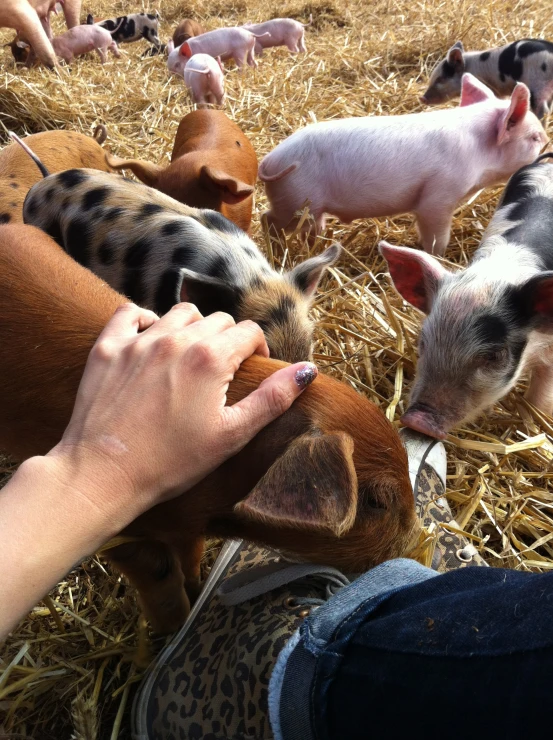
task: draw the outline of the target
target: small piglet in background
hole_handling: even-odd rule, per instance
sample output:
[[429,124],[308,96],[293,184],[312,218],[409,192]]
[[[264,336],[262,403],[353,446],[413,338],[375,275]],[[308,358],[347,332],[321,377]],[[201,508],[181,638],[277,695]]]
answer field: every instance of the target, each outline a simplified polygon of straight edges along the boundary
[[196,21],[192,19],[184,19],[179,24],[175,30],[172,39],[174,48],[181,46],[183,43],[189,39],[206,33],[205,29]]
[[[140,601],[155,630],[170,633],[180,626],[191,608],[185,590],[197,595],[205,536],[243,538],[291,553],[302,561],[323,563],[348,572],[362,572],[385,560],[404,555],[418,529],[406,452],[396,430],[377,406],[347,384],[321,374],[285,413],[260,432],[247,446],[181,497],[151,509],[123,531],[123,542],[106,550],[105,557],[123,572],[139,592]],[[59,441],[70,418],[87,357],[104,326],[126,299],[64,253],[48,235],[29,226],[9,225],[0,229],[0,419],[0,448],[19,459],[46,453]],[[241,364],[227,390],[227,404],[232,405],[252,392],[284,363],[254,355]],[[213,359],[207,352],[197,352],[198,373],[207,373],[213,370]]]
[[[86,167],[104,171],[111,171],[105,160],[105,151],[101,145],[107,138],[106,126],[98,125],[92,137],[75,132],[57,130],[33,134],[23,140],[40,158],[50,172],[58,172],[68,169]],[[0,150],[0,224],[19,222],[23,223],[23,202],[30,188],[42,178],[35,164],[16,142]]]
[[126,43],[131,43],[143,39],[153,43],[155,47],[159,48],[161,44],[158,34],[159,18],[159,13],[136,13],[109,19],[101,20],[94,24],[94,18],[90,13],[87,17],[87,24],[93,24],[98,27],[102,27],[110,33],[114,41],[119,44]]
[[259,170],[271,207],[267,215],[269,226],[293,230],[299,219],[298,213],[309,200],[317,234],[325,228],[325,214],[331,214],[348,223],[357,218],[389,216],[411,211],[415,213],[421,242],[426,251],[442,255],[449,243],[452,218],[455,208],[468,196],[481,188],[503,182],[521,166],[534,160],[547,141],[547,136],[535,115],[529,111],[529,89],[519,82],[508,101],[498,100],[490,89],[468,73],[464,76],[461,103],[459,108],[398,116],[375,116],[336,120],[309,125],[288,137],[261,161]]
[[181,54],[171,54],[171,42],[169,42],[169,56],[167,65],[170,72],[183,77],[186,85],[190,91],[193,101],[197,104],[202,106],[211,104],[222,105],[224,100],[224,73],[220,57],[214,58],[207,54],[195,54],[189,58]]
[[103,65],[106,62],[108,49],[117,59],[121,56],[117,44],[107,30],[95,25],[80,25],[71,29],[59,36],[52,38],[52,45],[57,56],[61,58],[67,63],[71,63],[75,57],[80,56],[93,51],[97,51]]
[[257,35],[255,46],[255,54],[262,57],[263,49],[280,46],[286,46],[291,53],[306,52],[307,50],[304,41],[304,29],[312,24],[312,14],[308,23],[304,24],[298,21],[287,18],[280,18],[254,24],[250,23],[244,24],[243,28]]
[[238,320],[250,319],[257,322],[264,331],[272,357],[291,362],[309,359],[312,352],[312,324],[308,317],[310,304],[325,269],[336,261],[340,253],[340,245],[333,245],[320,255],[310,258],[283,275],[272,269],[253,241],[241,230],[217,212],[188,207],[149,187],[108,174],[86,169],[76,169],[48,176],[31,189],[24,204],[24,222],[38,227],[51,236],[78,262],[88,268],[135,303],[162,315],[178,302],[192,302],[205,315],[224,310]]
[[445,58],[436,65],[432,72],[427,90],[421,98],[421,102],[432,105],[442,103],[460,94],[463,73],[469,72],[495,91],[498,96],[510,96],[518,81],[524,83],[530,89],[531,109],[541,120],[549,111],[549,106],[553,97],[553,43],[538,39],[524,39],[498,48],[471,52],[465,51],[461,41],[457,41],[449,50]]
[[553,154],[545,154],[535,163],[519,170],[509,181],[497,209],[469,266],[454,273],[447,270],[434,258],[418,251],[381,242],[380,249],[388,264],[394,285],[403,298],[428,315],[421,329],[418,364],[409,407],[401,420],[406,426],[442,439],[452,428],[473,417],[504,396],[515,384],[522,373],[531,371],[531,378],[526,397],[533,404],[547,414],[553,414],[553,164],[547,161]]
[[199,208],[206,208],[218,211],[246,232],[250,231],[254,191],[258,168],[257,157],[252,145],[239,126],[221,110],[197,110],[185,115],[178,127],[172,152],[170,165],[158,165],[141,160],[127,160],[107,155],[106,160],[113,169],[129,169],[146,184],[187,205]]
[[246,63],[252,67],[256,66],[254,50],[257,36],[245,28],[235,27],[228,27],[214,30],[189,39],[169,54],[168,65],[170,69],[172,64],[171,57],[179,54],[188,57],[200,53],[204,53],[214,57],[219,57],[225,61],[233,58],[239,69]]

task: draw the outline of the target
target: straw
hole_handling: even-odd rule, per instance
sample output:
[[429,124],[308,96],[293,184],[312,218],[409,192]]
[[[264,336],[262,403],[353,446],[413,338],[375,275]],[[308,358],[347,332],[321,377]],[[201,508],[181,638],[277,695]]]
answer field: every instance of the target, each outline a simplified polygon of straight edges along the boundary
[[[550,3],[494,0],[487,3],[390,0],[326,0],[275,5],[265,0],[160,0],[150,6],[144,1],[94,0],[94,15],[108,17],[132,10],[160,10],[160,36],[166,40],[182,17],[192,16],[210,28],[287,15],[306,22],[313,13],[313,25],[306,29],[307,55],[292,55],[284,48],[266,50],[256,71],[248,69],[242,75],[227,63],[227,113],[243,128],[261,158],[284,138],[308,123],[351,116],[412,113],[424,110],[418,100],[433,65],[458,38],[470,49],[482,49],[524,37],[553,37]],[[68,575],[51,593],[49,605],[40,604],[11,634],[0,656],[0,733],[46,739],[75,736],[85,740],[131,737],[128,717],[137,679],[164,642],[149,636],[132,589],[98,559],[91,559]],[[375,244],[383,238],[396,245],[416,246],[417,235],[412,215],[362,220],[346,225],[330,218],[328,232],[309,247],[297,234],[270,240],[260,216],[268,208],[262,185],[257,188],[252,235],[277,269],[291,267],[336,240],[344,246],[344,256],[325,278],[312,310],[316,325],[315,359],[323,370],[370,397],[397,426],[407,404],[417,359],[417,342],[422,316],[396,294]],[[446,443],[448,458],[448,497],[459,527],[491,565],[542,572],[553,568],[553,420],[524,401],[524,378],[513,392],[478,419],[453,430]],[[168,162],[178,123],[193,108],[181,78],[168,76],[164,57],[141,58],[146,42],[123,46],[124,58],[101,65],[96,55],[79,59],[58,75],[43,69],[16,69],[6,48],[0,54],[0,145],[7,143],[7,129],[21,135],[60,127],[89,134],[99,122],[108,126],[107,149],[118,156]],[[443,264],[451,270],[467,264],[497,204],[500,187],[478,192],[456,210],[451,242]],[[434,527],[420,534],[417,557],[430,564],[439,530]],[[205,576],[220,546],[213,542],[204,563]],[[0,474],[8,476],[13,466],[1,460]],[[0,44],[12,38],[12,31],[1,32]],[[61,18],[55,18],[55,32],[63,30]]]

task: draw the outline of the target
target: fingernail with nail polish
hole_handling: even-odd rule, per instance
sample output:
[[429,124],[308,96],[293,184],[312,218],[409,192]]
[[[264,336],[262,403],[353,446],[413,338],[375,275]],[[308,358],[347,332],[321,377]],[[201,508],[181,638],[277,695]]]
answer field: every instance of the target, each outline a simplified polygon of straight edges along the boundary
[[303,389],[313,382],[318,375],[318,371],[316,366],[310,363],[308,363],[295,372],[295,380],[299,388]]

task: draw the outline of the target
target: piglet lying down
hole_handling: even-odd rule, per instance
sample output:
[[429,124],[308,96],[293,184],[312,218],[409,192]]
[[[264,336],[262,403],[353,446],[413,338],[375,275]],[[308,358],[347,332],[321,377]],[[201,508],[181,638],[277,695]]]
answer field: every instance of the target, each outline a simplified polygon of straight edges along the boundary
[[73,28],[61,35],[56,37],[51,41],[57,56],[62,58],[67,63],[71,63],[75,57],[83,55],[92,51],[96,50],[100,57],[103,65],[107,59],[107,51],[109,50],[115,57],[120,58],[120,53],[118,47],[108,31],[96,25],[81,25]]
[[529,111],[530,96],[527,86],[518,83],[509,100],[497,100],[490,89],[468,73],[463,79],[462,100],[459,108],[399,116],[371,116],[324,122],[307,126],[287,138],[261,161],[258,177],[264,182],[271,207],[267,215],[269,223],[277,229],[293,230],[298,221],[298,214],[309,200],[317,233],[325,227],[325,214],[331,214],[348,223],[357,218],[388,216],[411,211],[415,212],[422,245],[426,251],[442,255],[449,242],[453,211],[467,196],[483,187],[503,182],[520,167],[533,161],[548,138],[535,115]]

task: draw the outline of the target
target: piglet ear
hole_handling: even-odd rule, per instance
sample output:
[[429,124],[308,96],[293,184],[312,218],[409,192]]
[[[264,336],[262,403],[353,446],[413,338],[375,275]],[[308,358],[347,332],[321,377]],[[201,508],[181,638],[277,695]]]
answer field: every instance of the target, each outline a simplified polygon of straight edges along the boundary
[[518,288],[515,294],[516,308],[517,315],[525,316],[530,322],[533,328],[544,333],[553,333],[553,271],[547,271],[537,275]]
[[188,42],[185,42],[181,45],[180,50],[180,54],[188,58],[192,56],[191,50],[189,46]]
[[329,434],[306,434],[294,440],[270,468],[248,496],[236,505],[235,512],[240,516],[252,522],[277,527],[291,526],[306,532],[325,532],[339,537],[353,526],[357,510],[357,477],[353,461],[353,441],[349,435],[341,432]]
[[509,107],[501,116],[498,131],[498,144],[504,143],[510,138],[512,130],[516,128],[518,124],[522,122],[528,111],[530,106],[530,93],[528,87],[524,84],[519,82],[516,85],[511,96]]
[[222,311],[236,317],[238,305],[241,298],[241,292],[239,288],[219,279],[200,274],[183,268],[180,273],[182,281],[179,286],[175,302],[186,302],[194,304],[204,317],[218,311]]
[[447,61],[451,64],[458,70],[463,70],[465,66],[463,56],[464,47],[461,41],[458,41],[449,49],[447,57]]
[[341,254],[341,246],[336,243],[331,246],[318,256],[309,259],[297,266],[285,276],[291,282],[307,297],[312,296],[315,292],[325,269],[335,263]]
[[460,107],[463,107],[495,98],[495,96],[491,89],[471,74],[469,73],[465,73],[462,78],[462,87]]
[[237,204],[253,194],[254,190],[254,186],[246,184],[222,171],[205,164],[200,171],[200,182],[210,189],[218,191],[222,200],[226,203],[231,204]]
[[395,247],[382,240],[379,245],[380,252],[387,262],[394,286],[400,295],[408,302],[416,308],[425,313],[429,313],[434,297],[441,282],[448,272],[435,258],[422,251],[405,247]]

